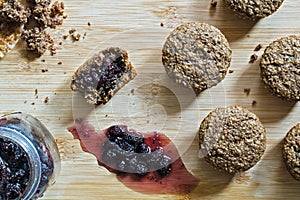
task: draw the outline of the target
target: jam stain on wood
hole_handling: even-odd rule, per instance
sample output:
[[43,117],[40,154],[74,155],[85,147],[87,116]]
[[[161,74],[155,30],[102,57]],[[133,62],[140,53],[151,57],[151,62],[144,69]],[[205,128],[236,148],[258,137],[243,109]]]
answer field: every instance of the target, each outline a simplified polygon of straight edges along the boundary
[[[126,186],[138,192],[150,194],[186,194],[192,191],[199,183],[199,179],[195,177],[190,173],[188,172],[181,159],[175,146],[167,136],[159,133],[148,133],[146,134],[135,131],[131,129],[130,130],[125,126],[113,126],[100,132],[96,132],[93,126],[86,121],[78,119],[75,124],[67,129],[73,134],[74,138],[79,140],[83,151],[93,154],[97,158],[99,166],[103,166],[111,172],[116,174],[117,178]],[[129,170],[121,171],[117,164],[109,163],[103,161],[107,151],[104,147],[109,141],[111,145],[115,144],[110,136],[111,130],[117,127],[124,128],[127,135],[124,137],[128,138],[128,133],[130,137],[142,137],[143,143],[151,149],[150,155],[150,159],[152,158],[151,154],[157,153],[156,149],[163,149],[163,158],[170,158],[172,162],[168,168],[167,172],[160,173],[160,169],[151,169],[146,173],[137,173],[125,172]],[[129,154],[131,152],[125,151]],[[132,154],[136,156],[136,153]]]

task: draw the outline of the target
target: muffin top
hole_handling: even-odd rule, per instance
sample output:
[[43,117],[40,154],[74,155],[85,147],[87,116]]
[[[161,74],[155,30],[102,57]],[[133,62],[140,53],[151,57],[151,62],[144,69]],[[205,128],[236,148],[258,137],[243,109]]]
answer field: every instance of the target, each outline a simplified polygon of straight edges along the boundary
[[241,16],[241,17],[255,20],[266,17],[274,13],[282,4],[284,0],[224,0],[228,7],[234,11]]
[[173,30],[168,37],[163,47],[162,54],[162,61],[168,75],[178,83],[182,84],[186,87],[193,88],[196,93],[198,94],[204,90],[218,84],[225,76],[229,67],[231,59],[231,52],[232,52],[226,39],[219,29],[210,25],[203,23],[192,22],[190,23],[184,23]]
[[293,36],[284,37],[277,40],[273,42],[266,48],[261,60],[260,66],[261,70],[261,74],[263,81],[271,92],[277,96],[287,100],[300,100],[300,37],[292,35]]
[[289,172],[296,180],[300,181],[300,162],[299,164],[300,157],[300,153],[299,155],[300,149],[300,123],[296,125],[287,133],[287,134],[284,139],[283,150],[283,159],[287,168]]
[[260,159],[264,152],[266,147],[266,136],[265,129],[257,116],[253,113],[239,106],[228,106],[230,107],[218,108],[211,112],[202,122],[199,129],[199,134],[200,156],[204,157],[206,161],[216,168],[230,173],[234,173],[247,170],[254,166]]

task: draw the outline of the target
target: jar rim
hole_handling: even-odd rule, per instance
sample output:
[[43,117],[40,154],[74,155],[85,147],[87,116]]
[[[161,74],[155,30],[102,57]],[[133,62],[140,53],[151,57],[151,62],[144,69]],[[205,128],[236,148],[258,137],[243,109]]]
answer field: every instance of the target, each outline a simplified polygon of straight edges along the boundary
[[37,150],[31,140],[24,135],[20,132],[14,129],[6,127],[0,127],[0,138],[5,138],[18,145],[22,148],[27,156],[28,161],[30,170],[30,174],[29,183],[27,187],[25,189],[21,197],[22,199],[27,200],[33,197],[39,186],[41,177],[41,162],[40,157]]

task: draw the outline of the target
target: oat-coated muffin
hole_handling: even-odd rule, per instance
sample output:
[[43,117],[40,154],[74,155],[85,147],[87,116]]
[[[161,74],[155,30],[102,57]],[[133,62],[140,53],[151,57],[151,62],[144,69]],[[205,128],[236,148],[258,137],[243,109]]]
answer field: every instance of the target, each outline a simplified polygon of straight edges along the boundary
[[172,31],[166,40],[162,50],[162,61],[168,75],[176,81],[186,87],[191,88],[198,94],[206,89],[216,85],[225,78],[225,76],[230,65],[232,51],[227,40],[220,30],[208,24],[195,22],[191,22],[189,23],[183,23]]
[[297,180],[300,181],[300,123],[296,125],[287,133],[287,134],[284,139],[282,152],[283,154],[283,160],[285,164],[287,169],[292,176],[293,177]]
[[261,76],[263,81],[267,87],[273,94],[286,100],[293,101],[300,101],[300,37],[293,35],[292,36],[284,37],[277,40],[271,43],[265,50],[260,63],[261,72]]
[[116,93],[120,89],[127,83],[131,80],[136,76],[136,72],[134,68],[128,58],[128,54],[125,50],[118,47],[111,47],[101,51],[88,60],[82,65],[76,71],[72,78],[71,89],[78,92],[82,94],[88,103],[98,105],[102,104],[106,104]]
[[268,16],[274,13],[282,4],[284,0],[224,0],[228,7],[234,11],[237,14],[243,18],[249,19],[256,20],[267,17]]
[[253,113],[239,106],[229,106],[227,107],[217,108],[208,115],[202,122],[199,129],[199,134],[200,156],[202,157],[215,168],[225,171],[229,173],[234,173],[247,170],[254,166],[261,158],[266,148],[266,132],[264,127],[257,116]]

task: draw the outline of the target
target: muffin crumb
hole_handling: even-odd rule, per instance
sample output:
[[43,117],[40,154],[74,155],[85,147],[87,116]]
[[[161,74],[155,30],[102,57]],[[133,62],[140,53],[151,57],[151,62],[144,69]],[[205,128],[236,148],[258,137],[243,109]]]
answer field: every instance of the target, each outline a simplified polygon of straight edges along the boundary
[[44,100],[44,102],[46,105],[49,101],[49,97],[47,95]]
[[260,44],[259,44],[255,47],[254,51],[260,51],[263,46]]
[[252,54],[250,57],[249,63],[251,63],[251,64],[255,62],[258,58],[258,55],[256,54]]
[[248,97],[251,91],[251,89],[249,88],[244,88],[244,92]]
[[210,2],[211,8],[216,8],[218,2],[215,0],[211,0],[211,4]]

